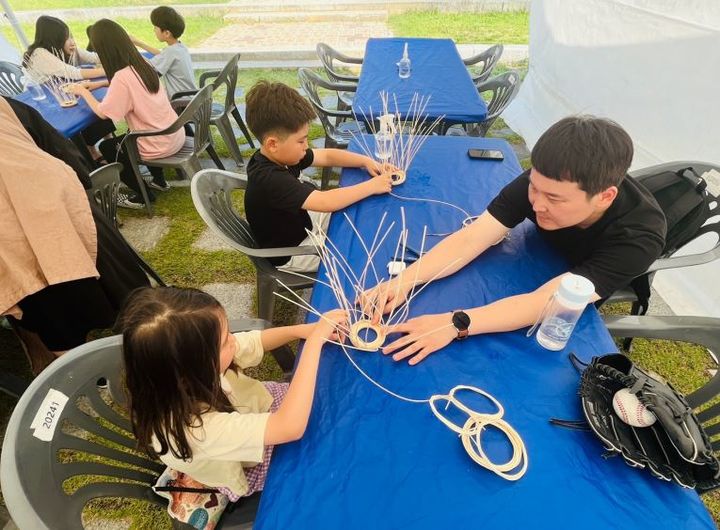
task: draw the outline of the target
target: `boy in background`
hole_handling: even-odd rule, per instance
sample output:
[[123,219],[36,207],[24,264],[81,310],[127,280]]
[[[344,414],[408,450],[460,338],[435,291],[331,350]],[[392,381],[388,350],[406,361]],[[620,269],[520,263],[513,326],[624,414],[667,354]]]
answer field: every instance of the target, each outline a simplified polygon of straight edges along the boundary
[[[369,196],[389,192],[392,186],[390,174],[382,172],[382,166],[367,156],[338,149],[308,149],[309,124],[316,118],[312,105],[295,90],[285,84],[260,81],[251,88],[246,97],[246,118],[248,126],[262,146],[253,155],[247,165],[248,183],[244,199],[246,216],[260,248],[287,247],[312,244],[305,229],[318,233],[318,229],[326,230],[330,213],[342,209]],[[313,185],[299,180],[300,172],[309,166],[322,167],[364,167],[373,178],[352,186],[323,191],[317,190]],[[320,261],[317,255],[270,259],[272,263],[284,269],[299,272],[312,272],[317,270]]]
[[166,47],[161,50],[145,43],[131,35],[132,43],[154,55],[149,61],[162,77],[169,98],[172,99],[175,93],[189,91],[197,91],[190,53],[186,46],[179,39],[185,31],[185,23],[183,17],[171,7],[165,6],[156,7],[151,13],[150,20],[154,27],[155,34],[158,41],[166,43]]

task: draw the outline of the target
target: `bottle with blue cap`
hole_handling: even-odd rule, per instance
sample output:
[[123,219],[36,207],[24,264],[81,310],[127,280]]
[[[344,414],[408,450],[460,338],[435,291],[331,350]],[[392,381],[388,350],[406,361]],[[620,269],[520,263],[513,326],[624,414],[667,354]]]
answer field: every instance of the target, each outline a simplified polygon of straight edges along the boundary
[[591,281],[581,276],[573,274],[568,274],[562,278],[558,289],[549,302],[544,313],[536,338],[539,344],[549,350],[558,351],[564,348],[572,333],[577,322],[595,291],[595,287]]

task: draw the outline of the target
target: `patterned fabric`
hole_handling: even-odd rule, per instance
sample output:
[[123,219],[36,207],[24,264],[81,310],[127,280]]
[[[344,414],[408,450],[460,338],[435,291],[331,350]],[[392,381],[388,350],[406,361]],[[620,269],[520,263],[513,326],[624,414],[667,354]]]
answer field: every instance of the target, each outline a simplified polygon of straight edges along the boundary
[[[235,502],[242,498],[225,487],[211,488],[182,473],[167,467],[154,486],[155,493],[169,500],[167,511],[172,518],[191,525],[198,530],[214,530],[224,510],[229,502]],[[262,490],[264,486],[274,446],[266,446],[264,450],[263,461],[253,467],[244,469],[249,486],[246,496]],[[288,390],[289,383],[263,382],[264,386],[273,397],[270,412],[277,411]],[[218,491],[203,493],[197,492],[167,491],[157,491],[155,487],[175,487],[180,488],[215,489]]]
[[[263,461],[255,466],[250,468],[245,468],[245,474],[249,485],[249,489],[246,496],[252,495],[254,493],[263,489],[269,466],[274,446],[266,446],[264,452]],[[265,387],[273,397],[273,402],[270,409],[270,413],[277,411],[285,396],[289,387],[288,383],[268,382],[262,382]],[[227,488],[220,487],[219,491],[228,497],[230,501],[235,502],[240,499],[240,496],[236,495]]]
[[167,467],[153,488],[157,494],[168,499],[168,514],[173,518],[191,525],[198,530],[214,530],[224,510],[229,502],[228,497],[220,493],[206,493],[175,491],[156,491],[156,487],[169,487],[207,489],[207,486],[182,473]]

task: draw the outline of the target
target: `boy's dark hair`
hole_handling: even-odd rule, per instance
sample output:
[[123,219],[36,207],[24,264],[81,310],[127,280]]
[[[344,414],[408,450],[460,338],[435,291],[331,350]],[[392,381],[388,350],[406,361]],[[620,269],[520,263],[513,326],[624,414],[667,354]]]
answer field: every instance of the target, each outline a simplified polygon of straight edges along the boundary
[[148,91],[154,95],[158,92],[160,85],[158,74],[154,68],[142,57],[126,32],[120,25],[110,19],[101,19],[91,26],[89,36],[98,55],[103,68],[109,81],[111,81],[116,73],[127,66],[131,66],[135,73],[140,79]]
[[[131,294],[120,315],[118,324],[123,336],[123,355],[130,421],[140,449],[155,457],[170,452],[177,458],[187,460],[193,457],[186,433],[186,428],[202,426],[202,414],[209,411],[230,412],[235,411],[220,385],[221,318],[225,317],[222,307],[213,296],[198,290],[163,287],[138,289]],[[161,447],[156,451],[153,446],[153,436]]]
[[587,115],[580,115],[565,118],[557,122],[542,134],[532,150],[531,161],[533,168],[543,175],[554,180],[576,182],[590,197],[612,186],[618,186],[624,178],[633,158],[633,146],[631,138],[621,126],[611,120]]
[[70,30],[66,23],[55,17],[46,15],[42,15],[37,19],[35,27],[35,35],[33,43],[29,46],[23,57],[23,65],[27,67],[29,64],[30,57],[36,49],[41,48],[48,50],[52,53],[56,52],[61,53],[66,63],[69,59],[64,52],[64,45],[70,35]]
[[270,132],[284,137],[297,131],[302,127],[315,119],[316,115],[310,103],[295,90],[283,83],[273,83],[262,80],[252,86],[246,96],[246,117],[247,125],[255,136],[262,143]]
[[151,23],[162,30],[166,30],[170,32],[176,40],[185,32],[185,23],[183,17],[175,10],[168,6],[159,6],[152,10],[150,17]]

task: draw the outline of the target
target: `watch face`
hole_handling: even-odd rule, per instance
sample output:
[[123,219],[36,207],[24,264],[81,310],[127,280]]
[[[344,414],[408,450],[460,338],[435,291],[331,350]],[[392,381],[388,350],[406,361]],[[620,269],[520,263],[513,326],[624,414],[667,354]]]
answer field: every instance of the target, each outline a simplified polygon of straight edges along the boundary
[[453,325],[455,326],[458,331],[463,331],[468,329],[470,324],[470,317],[464,311],[458,311],[453,314],[452,321]]

